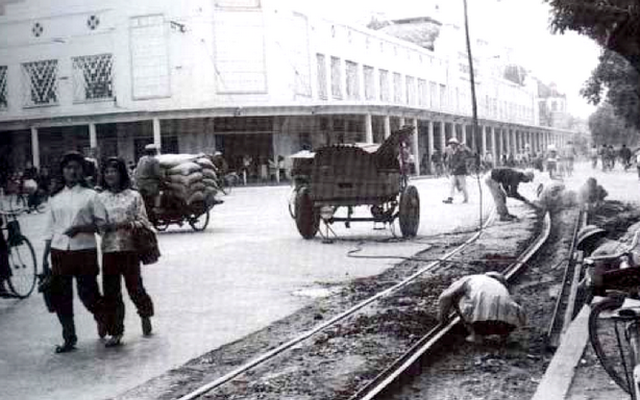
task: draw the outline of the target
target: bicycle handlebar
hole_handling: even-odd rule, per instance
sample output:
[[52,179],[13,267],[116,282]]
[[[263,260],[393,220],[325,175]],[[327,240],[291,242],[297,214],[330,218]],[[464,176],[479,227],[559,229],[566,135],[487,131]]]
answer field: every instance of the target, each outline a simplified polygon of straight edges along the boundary
[[620,252],[612,254],[598,256],[594,256],[586,257],[585,260],[596,261],[612,260],[613,259],[619,258],[627,254],[637,246],[640,235],[640,230],[635,232],[631,245],[626,249]]
[[23,211],[23,210],[12,211],[8,211],[0,210],[0,215],[7,216],[16,217],[20,215]]

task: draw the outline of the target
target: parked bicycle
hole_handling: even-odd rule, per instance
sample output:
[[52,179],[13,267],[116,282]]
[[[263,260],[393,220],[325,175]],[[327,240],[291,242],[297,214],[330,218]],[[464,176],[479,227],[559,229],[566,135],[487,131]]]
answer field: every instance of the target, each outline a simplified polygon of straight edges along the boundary
[[9,290],[18,298],[27,298],[33,291],[36,283],[37,269],[37,263],[35,253],[33,247],[30,242],[21,232],[20,225],[17,217],[20,212],[12,212],[0,211],[0,218],[2,218],[2,226],[0,234],[5,235],[5,239],[8,246],[8,256],[10,272],[9,277],[7,281]]
[[630,395],[633,400],[640,400],[640,302],[636,300],[635,304],[628,299],[638,299],[638,290],[640,286],[640,266],[634,265],[632,252],[638,242],[639,231],[635,235],[631,246],[620,253],[603,256],[585,258],[585,263],[592,266],[599,262],[614,268],[602,275],[602,283],[598,288],[607,296],[593,304],[589,317],[589,338],[595,353],[600,363],[614,382]]

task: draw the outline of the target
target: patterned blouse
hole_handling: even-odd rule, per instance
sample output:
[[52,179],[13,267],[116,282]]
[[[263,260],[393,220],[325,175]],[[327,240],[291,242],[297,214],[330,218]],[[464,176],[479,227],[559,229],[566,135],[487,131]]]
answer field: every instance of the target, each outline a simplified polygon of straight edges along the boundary
[[[99,200],[103,204],[107,214],[107,220],[109,224],[132,223],[132,226],[136,224],[142,224],[151,227],[141,195],[136,191],[130,189],[126,189],[117,193],[106,190],[98,195]],[[131,228],[122,228],[102,233],[102,252],[107,253],[129,251],[135,251]]]

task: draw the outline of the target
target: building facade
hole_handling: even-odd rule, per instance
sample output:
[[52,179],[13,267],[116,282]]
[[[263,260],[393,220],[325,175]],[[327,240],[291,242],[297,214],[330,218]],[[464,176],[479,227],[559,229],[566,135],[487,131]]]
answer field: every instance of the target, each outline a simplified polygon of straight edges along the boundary
[[223,152],[234,169],[240,168],[244,156],[252,157],[256,175],[269,160],[325,144],[352,142],[381,142],[394,129],[407,123],[417,127],[411,144],[417,161],[443,147],[447,137],[455,136],[479,152],[493,151],[495,157],[524,150],[526,144],[539,151],[552,142],[562,144],[570,132],[538,125],[536,89],[512,83],[495,74],[479,57],[476,84],[480,125],[477,133],[472,130],[467,56],[460,48],[458,27],[443,33],[434,51],[384,33],[336,23],[278,7],[277,0],[143,0],[135,1],[26,0],[6,5],[0,19],[0,155],[11,168],[19,168],[29,161],[38,166],[53,166],[64,151],[96,149],[99,157],[117,155],[134,162],[146,144],[155,142],[166,153]]

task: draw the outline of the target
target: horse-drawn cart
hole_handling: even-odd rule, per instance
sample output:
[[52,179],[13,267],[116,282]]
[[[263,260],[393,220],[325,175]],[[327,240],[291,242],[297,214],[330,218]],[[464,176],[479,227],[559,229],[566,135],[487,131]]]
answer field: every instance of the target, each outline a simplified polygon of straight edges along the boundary
[[[420,203],[417,188],[408,184],[406,159],[400,154],[406,154],[408,139],[414,127],[404,127],[394,132],[380,145],[332,145],[319,148],[315,153],[303,152],[291,156],[294,165],[292,172],[295,184],[294,216],[297,228],[304,239],[311,239],[317,234],[321,221],[328,226],[336,222],[344,222],[348,228],[351,222],[369,221],[391,225],[398,218],[401,232],[404,237],[415,237],[418,231],[420,211]],[[355,206],[369,206],[372,217],[353,217]],[[340,207],[346,207],[347,217],[339,217],[335,214]]]

